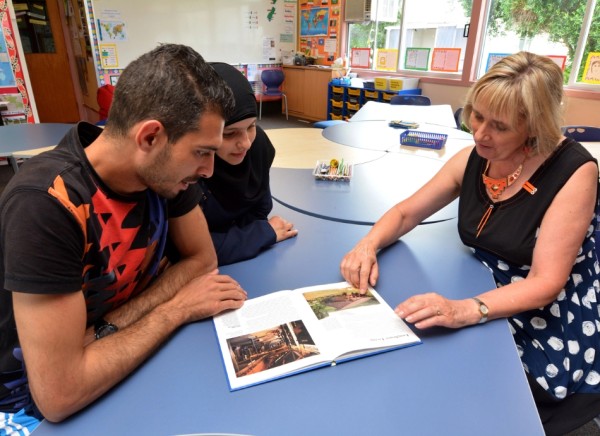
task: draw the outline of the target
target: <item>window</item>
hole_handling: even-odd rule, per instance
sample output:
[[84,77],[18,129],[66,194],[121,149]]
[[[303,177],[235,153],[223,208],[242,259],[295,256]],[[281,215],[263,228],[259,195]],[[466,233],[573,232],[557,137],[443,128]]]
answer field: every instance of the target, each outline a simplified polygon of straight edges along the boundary
[[[347,51],[352,55],[352,64],[359,66],[368,66],[375,69],[393,71],[397,69],[399,32],[401,21],[401,0],[393,0],[383,1],[371,2],[371,14],[373,21],[362,23],[351,24],[348,32],[351,49]],[[367,63],[362,55],[367,48]],[[358,49],[352,52],[351,48]]]
[[564,70],[565,84],[584,87],[600,83],[600,26],[591,24],[600,22],[600,8],[594,0],[585,1],[567,0],[558,1],[536,0],[521,1],[517,0],[493,0],[488,3],[487,20],[477,77],[481,76],[495,61],[508,54],[523,50],[534,52],[538,54],[550,56]]
[[[475,80],[485,73],[490,66],[504,56],[521,50],[525,50],[552,57],[564,70],[565,84],[570,88],[591,91],[600,90],[600,1],[593,0],[372,0],[371,22],[347,23],[347,52],[352,64],[352,49],[360,49],[363,61],[360,67],[378,71],[389,71],[403,75],[418,75],[422,78],[457,79],[466,82]],[[479,41],[479,45],[467,44],[469,36]],[[474,10],[473,18],[482,16],[481,22],[472,21],[471,17]],[[365,49],[369,59],[364,63]],[[396,57],[392,67],[389,59]],[[396,14],[390,18],[390,11]]]
[[348,24],[348,53],[352,54],[352,49],[369,48],[371,53],[370,66],[373,70],[384,71],[395,71],[410,70],[457,74],[461,72],[464,59],[470,18],[463,6],[464,0],[394,0],[384,1],[373,2],[372,22]]

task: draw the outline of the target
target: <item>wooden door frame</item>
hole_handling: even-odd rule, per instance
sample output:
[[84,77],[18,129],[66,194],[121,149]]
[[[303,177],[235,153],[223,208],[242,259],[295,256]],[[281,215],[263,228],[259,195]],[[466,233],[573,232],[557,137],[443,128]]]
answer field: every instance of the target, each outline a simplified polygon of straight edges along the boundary
[[63,37],[68,59],[70,72],[71,72],[72,84],[80,120],[88,121],[86,118],[86,112],[83,101],[83,97],[79,80],[79,77],[76,65],[76,61],[70,36],[71,29],[70,31],[66,18],[66,12],[64,8],[64,2],[61,0],[46,0],[49,1],[55,1],[58,6],[61,27],[63,32]]

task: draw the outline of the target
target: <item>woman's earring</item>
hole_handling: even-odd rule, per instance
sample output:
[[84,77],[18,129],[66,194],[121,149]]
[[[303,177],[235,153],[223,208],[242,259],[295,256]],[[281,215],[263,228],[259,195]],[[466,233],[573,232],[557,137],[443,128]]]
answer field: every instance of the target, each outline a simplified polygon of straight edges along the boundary
[[527,155],[537,148],[538,144],[538,142],[537,137],[529,137],[526,142],[523,148],[524,153]]

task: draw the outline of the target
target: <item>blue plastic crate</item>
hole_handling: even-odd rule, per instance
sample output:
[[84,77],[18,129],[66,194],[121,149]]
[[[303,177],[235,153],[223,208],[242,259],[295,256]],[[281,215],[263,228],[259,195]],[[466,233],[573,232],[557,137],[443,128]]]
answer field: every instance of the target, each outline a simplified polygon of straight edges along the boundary
[[398,94],[401,95],[422,95],[422,89],[420,88],[416,88],[412,89],[405,89],[398,91]]
[[448,135],[444,134],[435,133],[412,130],[405,130],[400,136],[400,141],[401,145],[415,146],[419,147],[435,149],[441,149],[445,144]]

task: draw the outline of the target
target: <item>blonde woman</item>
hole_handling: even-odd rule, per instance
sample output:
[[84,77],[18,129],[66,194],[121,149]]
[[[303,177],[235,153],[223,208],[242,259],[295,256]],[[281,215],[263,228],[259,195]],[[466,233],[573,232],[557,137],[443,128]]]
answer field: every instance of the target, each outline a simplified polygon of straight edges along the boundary
[[521,51],[496,63],[469,91],[463,113],[464,122],[472,131],[475,144],[457,154],[424,186],[412,196],[391,208],[341,261],[341,271],[345,279],[362,289],[378,279],[377,251],[395,241],[437,210],[460,196],[458,228],[461,239],[493,273],[498,287],[462,300],[448,300],[441,292],[413,296],[397,306],[396,314],[421,329],[437,326],[459,328],[498,318],[507,318],[547,434],[563,434],[582,425],[600,413],[600,356],[594,356],[600,347],[598,328],[600,321],[598,299],[600,278],[594,233],[597,224],[598,166],[594,158],[578,143],[561,135],[562,71],[548,58]]

